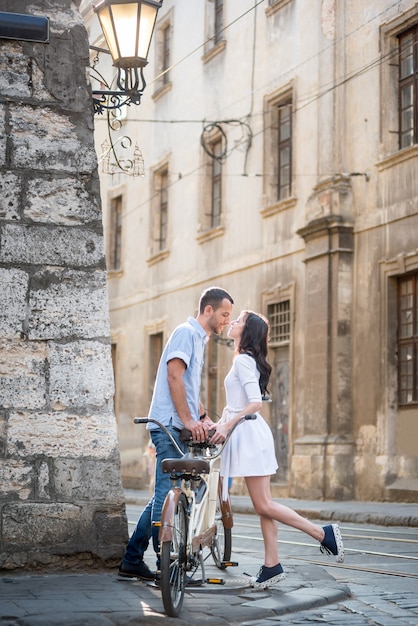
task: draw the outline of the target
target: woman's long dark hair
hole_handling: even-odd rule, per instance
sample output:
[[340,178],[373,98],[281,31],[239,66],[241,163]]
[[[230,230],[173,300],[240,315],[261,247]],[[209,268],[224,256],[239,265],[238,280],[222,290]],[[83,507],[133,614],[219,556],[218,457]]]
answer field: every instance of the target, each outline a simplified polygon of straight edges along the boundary
[[243,311],[246,315],[244,328],[243,328],[238,349],[239,354],[245,353],[250,355],[255,359],[260,375],[259,384],[262,396],[268,393],[268,384],[272,368],[267,359],[268,346],[267,345],[269,326],[267,320],[262,316],[251,311]]

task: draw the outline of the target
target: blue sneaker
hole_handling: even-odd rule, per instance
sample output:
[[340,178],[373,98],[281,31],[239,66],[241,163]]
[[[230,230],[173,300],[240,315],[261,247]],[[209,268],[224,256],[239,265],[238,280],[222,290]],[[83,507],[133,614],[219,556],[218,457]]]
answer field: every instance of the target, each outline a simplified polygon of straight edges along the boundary
[[275,566],[271,567],[267,567],[264,565],[261,567],[256,577],[252,577],[250,581],[250,585],[255,588],[266,589],[280,581],[285,578],[285,574],[282,567],[280,563]]
[[342,538],[340,530],[337,524],[332,524],[322,527],[325,533],[325,537],[321,543],[320,549],[322,553],[324,553],[335,556],[337,563],[342,563],[344,560],[344,547]]

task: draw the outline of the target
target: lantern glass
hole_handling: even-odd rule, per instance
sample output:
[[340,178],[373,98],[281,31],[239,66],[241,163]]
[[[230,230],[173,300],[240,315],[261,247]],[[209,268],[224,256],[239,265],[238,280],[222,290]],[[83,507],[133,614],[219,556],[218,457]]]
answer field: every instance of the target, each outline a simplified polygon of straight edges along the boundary
[[157,15],[158,8],[154,5],[149,5],[143,2],[140,8],[141,13],[139,17],[140,25],[137,49],[137,56],[142,58],[147,59],[151,42],[153,32]]
[[127,2],[115,0],[104,0],[99,4],[95,6],[105,38],[115,66],[124,68],[131,67],[142,67],[146,65],[152,36],[158,11],[161,4],[153,0],[145,0],[134,2]]

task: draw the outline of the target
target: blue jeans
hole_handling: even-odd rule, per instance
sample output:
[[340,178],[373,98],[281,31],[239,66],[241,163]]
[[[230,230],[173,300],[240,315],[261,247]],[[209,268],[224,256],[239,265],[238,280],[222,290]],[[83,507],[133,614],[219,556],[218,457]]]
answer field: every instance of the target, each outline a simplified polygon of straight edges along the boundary
[[[164,458],[179,458],[180,456],[178,452],[167,435],[163,430],[158,428],[150,431],[152,441],[155,446],[156,452],[156,458],[154,494],[143,511],[139,519],[136,527],[128,543],[123,559],[123,563],[128,564],[135,564],[139,561],[141,561],[152,537],[154,550],[157,555],[157,569],[159,565],[159,556],[158,527],[153,527],[152,523],[161,520],[161,513],[163,504],[166,496],[172,485],[170,478],[170,474],[163,473],[161,469],[161,463]],[[180,432],[175,430],[171,425],[167,427],[182,450],[187,452],[187,444],[180,441]]]

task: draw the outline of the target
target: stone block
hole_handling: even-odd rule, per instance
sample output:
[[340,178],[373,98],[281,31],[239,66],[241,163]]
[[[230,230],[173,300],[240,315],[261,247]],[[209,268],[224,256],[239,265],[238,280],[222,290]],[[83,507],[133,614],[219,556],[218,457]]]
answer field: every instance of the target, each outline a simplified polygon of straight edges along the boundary
[[98,221],[102,219],[100,207],[95,196],[90,193],[78,178],[67,177],[48,180],[37,178],[28,182],[24,212],[24,216],[36,222],[48,223],[60,225],[71,225],[86,224],[93,221]]
[[58,227],[54,228],[46,226],[9,224],[2,228],[2,245],[0,249],[0,262],[11,263],[42,265],[48,264],[52,265],[76,267],[87,267],[100,264],[104,259],[103,238],[101,233],[86,229]]
[[85,410],[91,407],[100,407],[109,405],[114,392],[113,374],[110,358],[110,346],[99,342],[89,341],[79,341],[68,344],[50,343],[50,397],[52,405],[55,410],[64,409],[68,407],[72,410],[76,407]]
[[[71,555],[77,555],[78,559],[83,558],[83,553],[87,553],[103,560],[122,557],[128,536],[126,515],[124,506],[104,509],[98,509],[94,506],[79,506],[69,503],[9,503],[2,508],[0,521],[4,530],[2,544],[3,552],[0,556],[0,567],[16,567],[20,552],[22,565],[45,564],[58,563],[56,557],[60,555],[65,557],[66,567],[71,561]],[[7,563],[7,553],[9,562],[13,561],[9,566]]]
[[3,501],[10,498],[22,500],[27,500],[29,496],[33,493],[33,469],[31,464],[22,460],[6,459],[0,461],[0,496]]
[[29,280],[29,276],[26,272],[13,268],[0,268],[0,338],[16,339],[21,337],[23,330],[23,325],[26,315],[26,300]]
[[6,504],[2,510],[3,546],[10,549],[11,546],[18,546],[21,551],[35,546],[39,548],[43,546],[49,547],[60,544],[72,544],[72,538],[77,527],[81,513],[81,507],[67,503],[14,503]]
[[104,270],[97,270],[93,272],[81,272],[55,268],[35,273],[31,280],[31,289],[29,301],[28,338],[32,340],[43,339],[54,339],[108,337],[109,333],[108,304],[106,274]]
[[13,147],[12,154],[12,166],[18,168],[28,168],[37,171],[58,171],[67,173],[91,173],[97,166],[97,159],[90,133],[85,135],[70,120],[67,115],[62,115],[48,108],[34,107],[26,105],[10,108],[10,136]]
[[102,461],[85,458],[77,459],[62,458],[58,457],[54,462],[53,479],[56,500],[81,501],[93,500],[97,502],[110,502],[120,505],[125,504],[119,474],[114,470],[118,465],[118,458],[110,457]]
[[14,98],[29,98],[31,95],[30,83],[31,81],[30,64],[27,57],[23,52],[21,42],[6,42],[3,40],[0,44],[0,92],[3,97]]
[[12,173],[7,171],[5,172],[0,172],[0,218],[7,220],[17,220],[20,218],[19,213],[19,207],[21,200],[21,183],[19,177]]
[[47,399],[47,374],[45,368],[48,352],[48,348],[46,344],[5,341],[0,343],[0,403],[2,407],[15,409],[35,410],[45,406]]
[[[117,444],[116,426],[113,414],[108,412],[80,415],[62,412],[48,413],[28,413],[15,411],[10,413],[8,422],[7,455],[13,458],[66,458],[79,459],[85,457],[92,459],[106,459],[114,454]],[[93,486],[88,484],[89,489]]]
[[100,545],[98,548],[98,554],[104,561],[115,557],[116,556],[123,557],[125,550],[125,545],[129,540],[127,519],[124,505],[122,510],[108,511],[96,511],[93,520],[97,535],[100,537]]

